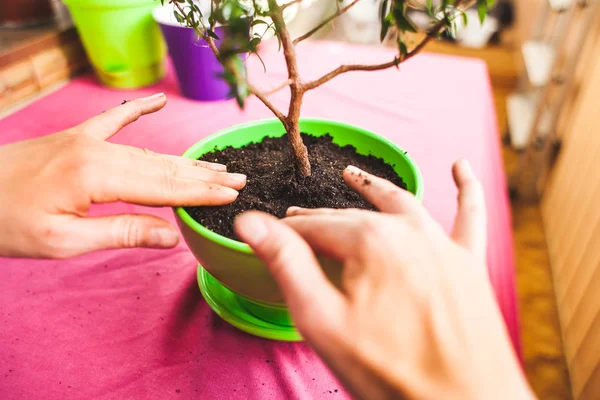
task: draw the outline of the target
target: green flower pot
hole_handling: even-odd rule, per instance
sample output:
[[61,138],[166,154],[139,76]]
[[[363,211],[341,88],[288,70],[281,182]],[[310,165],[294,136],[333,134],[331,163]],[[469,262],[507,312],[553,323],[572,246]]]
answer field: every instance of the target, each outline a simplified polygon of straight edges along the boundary
[[107,86],[124,89],[132,89],[147,86],[158,82],[165,74],[164,62],[166,55],[166,47],[159,28],[152,16],[152,11],[157,5],[156,0],[65,0],[81,38],[89,58],[100,81]]
[[[264,265],[254,254],[248,245],[222,236],[197,223],[183,208],[175,208],[176,219],[185,241],[200,264],[198,268],[198,282],[203,296],[214,311],[231,324],[250,334],[275,340],[294,341],[302,340],[294,326],[278,286]],[[385,138],[355,126],[333,121],[314,119],[301,119],[300,124],[301,131],[316,136],[330,134],[337,145],[354,145],[360,154],[371,154],[383,159],[394,168],[407,184],[407,189],[419,199],[423,197],[423,180],[417,165],[405,152]],[[258,121],[234,126],[213,135],[195,144],[184,153],[184,157],[196,159],[216,148],[241,147],[252,142],[261,142],[266,136],[279,137],[284,135],[285,131],[280,121],[275,119]],[[321,265],[328,278],[339,288],[341,278],[341,264],[331,259],[320,258]]]

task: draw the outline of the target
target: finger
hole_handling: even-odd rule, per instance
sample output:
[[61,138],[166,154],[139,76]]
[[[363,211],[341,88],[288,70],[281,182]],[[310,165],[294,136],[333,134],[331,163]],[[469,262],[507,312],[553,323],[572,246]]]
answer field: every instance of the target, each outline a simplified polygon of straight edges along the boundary
[[454,179],[459,191],[458,198],[458,212],[455,221],[452,236],[454,240],[469,250],[482,261],[485,262],[486,245],[487,241],[486,237],[487,219],[483,191],[480,183],[474,175],[469,163],[465,160],[461,160],[454,164],[452,170]]
[[339,213],[348,214],[354,214],[362,210],[356,209],[342,209],[322,208],[318,208],[314,209],[291,206],[286,211],[286,217],[298,216],[315,215],[324,215],[341,214]]
[[79,127],[84,133],[102,140],[105,140],[111,137],[127,125],[137,120],[140,116],[158,111],[165,106],[167,99],[163,92],[147,97],[133,100],[111,109],[88,120],[83,123]]
[[130,214],[95,218],[79,218],[74,220],[70,227],[70,232],[73,238],[70,242],[74,245],[72,249],[75,254],[82,254],[99,250],[123,248],[151,248],[164,249],[176,246],[179,241],[179,234],[169,222],[155,216]]
[[156,153],[148,149],[143,149],[131,146],[125,146],[130,150],[135,153],[140,153],[153,156],[165,158],[177,164],[200,167],[216,171],[224,172],[227,171],[227,167],[222,164],[209,162],[193,159],[191,159],[179,156]]
[[226,165],[204,161],[192,159],[188,159],[188,158],[171,155],[167,155],[159,154],[159,156],[164,157],[175,163],[186,165],[199,167],[221,172],[226,172],[227,170]]
[[176,164],[165,158],[146,155],[138,153],[123,152],[119,145],[110,145],[114,147],[111,153],[114,158],[109,165],[102,164],[97,167],[102,171],[90,174],[88,181],[93,203],[103,203],[121,201],[151,206],[209,206],[229,204],[237,198],[239,190],[245,185],[246,177],[240,174],[232,174],[196,167]]
[[118,145],[111,145],[113,152],[117,149],[119,151],[126,149],[128,153],[120,152],[121,158],[117,158],[111,165],[118,169],[115,172],[132,170],[128,166],[133,165],[137,166],[136,174],[146,174],[153,175],[165,173],[167,171],[177,177],[183,177],[203,180],[210,183],[214,183],[232,188],[238,190],[244,187],[246,183],[246,176],[242,174],[232,173],[228,173],[220,170],[223,165],[207,163],[212,168],[204,168],[200,161],[173,156],[159,154],[146,149],[139,149],[134,147]]
[[343,313],[344,300],[342,294],[332,285],[323,272],[314,254],[307,243],[296,233],[292,229],[271,216],[258,212],[249,212],[239,216],[235,222],[236,232],[240,238],[251,246],[255,253],[265,264],[278,284],[290,309],[292,317],[301,334],[308,339],[325,340],[319,333],[323,327],[332,328],[332,324],[340,318]]
[[364,228],[363,219],[355,215],[341,211],[339,213],[306,215],[287,218],[281,221],[297,232],[318,254],[343,261],[357,254],[360,233]]
[[216,206],[230,204],[238,198],[238,191],[229,187],[210,183],[195,179],[171,177],[167,182],[163,179],[146,175],[142,176],[134,176],[130,175],[112,179],[99,185],[94,185],[91,200],[95,203],[106,203],[119,201],[141,205],[162,207],[167,206],[174,207],[179,206],[183,207],[190,206]]
[[[192,166],[182,162],[175,162],[171,159],[166,157],[158,157],[153,155],[137,153],[133,154],[129,157],[124,157],[113,162],[112,166],[118,168],[115,173],[121,171],[147,175],[151,177],[161,176],[168,180],[169,177],[194,179],[229,187],[238,190],[242,189],[246,184],[246,176],[242,174],[222,172],[196,166]],[[133,170],[125,165],[117,166],[124,163],[133,163],[137,168]]]
[[395,214],[406,213],[419,214],[423,212],[421,205],[411,193],[403,189],[384,179],[375,176],[359,169],[353,166],[349,166],[344,170],[343,177],[347,184],[369,202],[382,212]]

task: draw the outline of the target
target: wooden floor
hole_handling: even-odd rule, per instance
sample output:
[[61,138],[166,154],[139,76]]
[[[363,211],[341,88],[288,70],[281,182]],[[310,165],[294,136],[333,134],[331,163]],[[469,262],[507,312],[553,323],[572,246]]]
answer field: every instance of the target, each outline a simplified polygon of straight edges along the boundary
[[[548,254],[539,204],[525,204],[513,200],[512,205],[514,236],[517,265],[517,286],[525,372],[539,399],[571,399],[570,385],[565,362]],[[482,50],[468,50],[441,43],[436,43],[428,47],[430,51],[480,58],[488,64],[493,86],[500,133],[506,133],[506,98],[516,87],[518,73],[513,52],[502,48],[493,48]],[[509,146],[503,145],[503,154],[507,174],[511,174],[516,167],[517,155]]]

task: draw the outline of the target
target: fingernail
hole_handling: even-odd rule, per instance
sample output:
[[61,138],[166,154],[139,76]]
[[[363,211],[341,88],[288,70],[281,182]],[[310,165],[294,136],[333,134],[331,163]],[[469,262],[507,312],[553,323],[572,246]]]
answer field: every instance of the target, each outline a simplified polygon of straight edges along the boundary
[[247,176],[243,174],[235,173],[231,173],[229,174],[232,179],[240,183],[245,183],[247,179]]
[[267,225],[262,217],[252,212],[242,214],[237,217],[234,224],[236,231],[243,240],[251,246],[260,244],[267,237],[269,230]]
[[247,180],[245,175],[232,173],[233,174],[228,174],[227,179],[226,177],[227,181],[226,185],[230,187],[235,189],[240,190],[246,186],[246,184]]
[[144,98],[144,100],[152,100],[163,97],[166,95],[162,92]]
[[459,162],[461,166],[462,169],[467,173],[472,176],[473,175],[473,171],[471,166],[467,159],[461,159]]
[[162,228],[153,228],[150,233],[150,246],[160,248],[169,248],[174,247],[178,243],[179,239],[179,234],[174,229]]
[[220,186],[216,189],[219,190],[221,195],[225,198],[227,202],[232,202],[236,200],[239,195],[238,191],[232,188],[225,186]]
[[289,216],[296,214],[297,212],[301,210],[301,208],[296,206],[292,206],[288,208],[286,212],[286,215]]
[[351,165],[346,168],[346,169],[349,173],[353,175],[357,175],[362,173],[364,172],[360,169],[354,166]]

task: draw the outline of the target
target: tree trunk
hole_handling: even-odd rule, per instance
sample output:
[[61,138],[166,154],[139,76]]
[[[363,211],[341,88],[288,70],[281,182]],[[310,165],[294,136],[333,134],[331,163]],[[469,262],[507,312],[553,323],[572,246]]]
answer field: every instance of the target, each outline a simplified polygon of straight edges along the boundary
[[292,148],[295,158],[297,167],[302,176],[307,177],[311,175],[311,166],[309,161],[308,152],[306,147],[303,142],[301,137],[299,127],[297,119],[295,122],[290,122],[286,128],[289,142]]
[[311,175],[311,166],[309,160],[307,149],[302,140],[300,133],[299,125],[300,111],[304,93],[298,82],[293,82],[290,86],[291,95],[289,111],[287,118],[286,130],[288,135],[288,139],[293,151],[295,157],[298,170],[304,178]]
[[302,176],[307,177],[311,175],[311,168],[308,156],[308,152],[301,138],[299,127],[299,123],[300,111],[304,92],[298,71],[295,50],[295,46],[288,30],[283,15],[283,9],[278,5],[276,0],[269,0],[270,9],[274,11],[271,16],[282,46],[288,72],[288,77],[291,81],[290,88],[291,95],[288,115],[282,121],[286,129],[288,135],[288,139],[293,151],[295,157],[298,170]]

